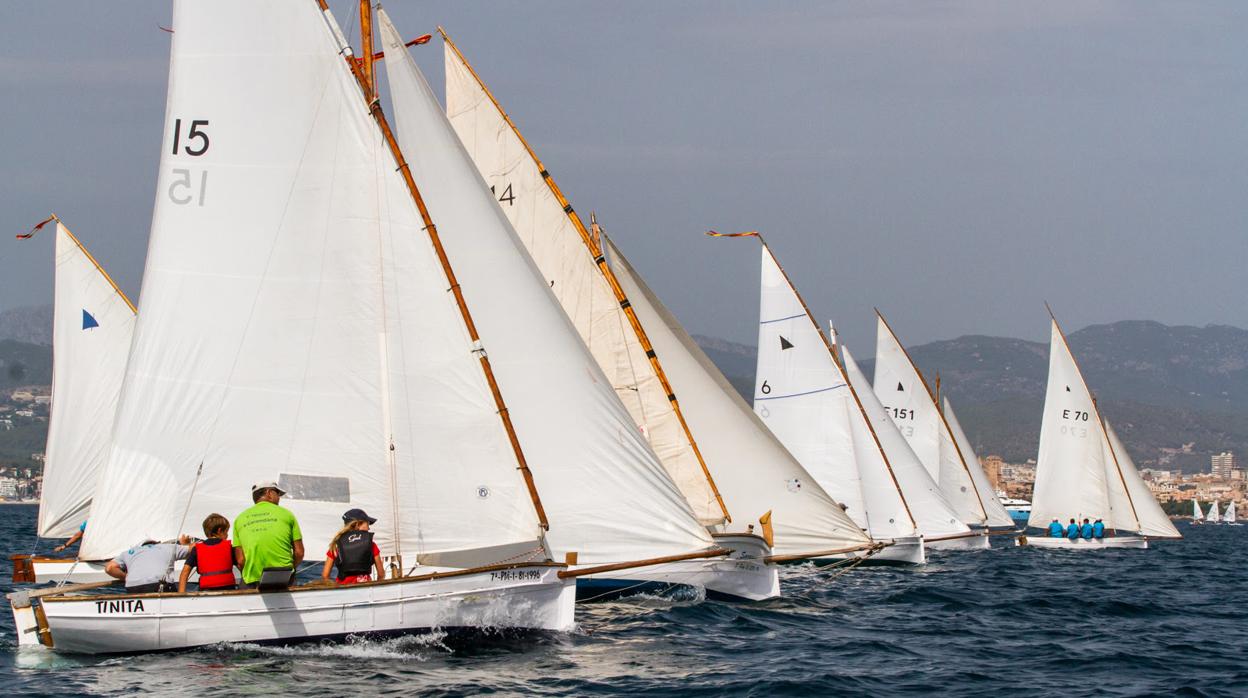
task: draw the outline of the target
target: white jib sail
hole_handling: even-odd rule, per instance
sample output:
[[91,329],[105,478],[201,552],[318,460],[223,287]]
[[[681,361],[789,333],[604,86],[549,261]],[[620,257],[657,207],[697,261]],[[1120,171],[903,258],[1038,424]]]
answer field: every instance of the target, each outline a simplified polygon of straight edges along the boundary
[[1092,397],[1055,320],[1051,324],[1050,362],[1039,444],[1033,500],[1028,526],[1043,528],[1055,517],[1064,522],[1071,518],[1101,518],[1109,529],[1137,532],[1139,525],[1116,461]]
[[1217,523],[1221,522],[1221,517],[1219,512],[1220,506],[1219,502],[1215,499],[1210,505],[1209,511],[1206,516],[1206,520],[1211,523]]
[[379,12],[388,78],[398,126],[398,138],[413,175],[425,197],[455,269],[511,415],[551,523],[548,541],[558,556],[574,550],[582,563],[612,562],[683,553],[711,546],[712,540],[647,443],[528,254],[466,152],[432,92],[384,12]]
[[692,442],[626,314],[590,248],[545,180],[549,176],[451,43],[445,43],[446,113],[457,135],[551,289],[616,392],[703,525],[717,525],[726,518]]
[[991,489],[981,495],[955,440],[922,376],[882,316],[877,315],[877,339],[873,389],[884,410],[934,480],[961,521],[968,524],[988,525],[988,513],[980,497],[991,497]]
[[1204,521],[1204,516],[1199,504],[1198,500],[1192,499],[1193,509],[1193,519],[1196,521]]
[[86,518],[99,472],[108,456],[108,448],[135,322],[134,307],[72,233],[58,221],[56,234],[53,342],[53,385],[38,523],[38,536],[57,538],[70,536]]
[[1223,521],[1227,523],[1236,523],[1237,518],[1236,513],[1236,504],[1234,500],[1228,503],[1227,508],[1223,517]]
[[717,484],[728,505],[743,520],[755,520],[767,511],[773,511],[774,554],[793,555],[865,544],[870,539],[788,451],[769,430],[615,246],[603,236],[609,262],[645,328],[674,388],[680,393],[683,412],[695,434],[703,435],[698,444],[711,467]]
[[1140,475],[1137,468],[1109,422],[1105,419],[1104,426],[1109,443],[1116,456],[1118,466],[1139,523],[1139,532],[1149,537],[1181,538],[1181,534],[1161,507]]
[[1015,527],[1015,523],[1001,502],[988,478],[970,441],[959,422],[948,398],[942,398],[945,418],[966,464],[970,471],[988,515],[988,526],[993,527]]
[[821,333],[765,244],[761,250],[760,316],[754,411],[784,446],[836,501],[844,505],[850,518],[876,541],[914,535],[918,532],[881,453],[839,367]]
[[858,394],[864,411],[871,419],[875,434],[920,532],[929,540],[961,536],[970,533],[969,527],[959,519],[953,508],[943,495],[939,486],[929,474],[907,443],[890,417],[884,413],[883,407],[847,348],[841,343],[840,349],[848,382]]
[[251,504],[250,483],[275,478],[288,494],[282,501],[299,519],[309,559],[319,558],[348,508],[361,507],[380,520],[373,528],[383,552],[423,553],[505,546],[540,547],[540,529],[464,325],[410,195],[343,56],[337,26],[312,3],[298,0],[258,4],[245,0],[206,3],[175,1],[166,127],[140,314],[108,463],[101,476],[82,556],[104,558],[146,538],[165,539],[197,529],[204,515],[216,511],[231,518]]

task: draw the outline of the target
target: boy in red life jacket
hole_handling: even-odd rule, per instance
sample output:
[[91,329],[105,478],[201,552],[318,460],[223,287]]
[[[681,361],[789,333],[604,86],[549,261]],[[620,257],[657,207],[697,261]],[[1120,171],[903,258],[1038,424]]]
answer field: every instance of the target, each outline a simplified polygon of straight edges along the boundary
[[189,577],[193,569],[198,569],[200,577],[199,584],[199,591],[236,589],[236,581],[233,570],[235,565],[232,542],[227,538],[230,526],[228,519],[218,513],[212,513],[203,522],[203,529],[207,539],[198,543],[192,548],[181,572],[178,589],[179,593],[185,593]]
[[361,509],[351,509],[343,515],[344,526],[331,542],[322,571],[322,579],[328,582],[333,566],[338,566],[336,580],[338,584],[354,584],[371,581],[370,568],[375,569],[377,581],[385,578],[384,569],[378,546],[373,541],[373,535],[369,527],[378,520],[370,517]]

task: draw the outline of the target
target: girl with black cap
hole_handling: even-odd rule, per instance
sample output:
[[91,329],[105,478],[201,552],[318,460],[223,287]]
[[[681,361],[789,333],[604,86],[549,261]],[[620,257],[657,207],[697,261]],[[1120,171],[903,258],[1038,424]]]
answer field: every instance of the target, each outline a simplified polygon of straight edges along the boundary
[[337,565],[336,580],[338,584],[354,584],[371,581],[370,568],[375,569],[377,581],[385,578],[383,563],[378,546],[373,541],[373,534],[368,528],[378,520],[369,516],[362,510],[357,508],[347,511],[343,516],[344,526],[334,537],[327,552],[321,579],[328,581],[332,570]]

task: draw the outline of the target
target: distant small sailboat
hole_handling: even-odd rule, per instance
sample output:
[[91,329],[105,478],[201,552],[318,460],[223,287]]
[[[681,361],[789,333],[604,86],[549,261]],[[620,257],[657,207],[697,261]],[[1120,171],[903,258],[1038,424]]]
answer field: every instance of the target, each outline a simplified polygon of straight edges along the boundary
[[1105,538],[1073,539],[1037,535],[1020,538],[1017,543],[1036,547],[1093,550],[1109,548],[1148,548],[1148,538],[1178,538],[1182,537],[1154,498],[1108,421],[1104,419],[1077,365],[1056,319],[1052,317],[1048,381],[1042,421],[1034,491],[1029,527],[1044,529],[1053,520],[1065,521],[1069,518],[1103,520],[1107,530]]
[[1194,499],[1192,501],[1193,509],[1192,520],[1194,524],[1202,524],[1206,521],[1198,500]]
[[[110,436],[135,323],[135,307],[84,246],[55,214],[36,227],[56,221],[53,323],[53,387],[37,531],[39,538],[69,538],[86,519],[95,490],[97,475],[108,456]],[[65,581],[77,583],[111,580],[104,570],[106,560],[81,560],[33,555],[12,555],[14,583]]]
[[1237,522],[1236,509],[1236,502],[1233,500],[1228,503],[1227,508],[1222,520],[1224,525],[1240,526],[1241,524]]
[[1222,519],[1219,512],[1220,510],[1220,506],[1219,502],[1216,498],[1210,505],[1206,518],[1206,522],[1211,523],[1221,523]]

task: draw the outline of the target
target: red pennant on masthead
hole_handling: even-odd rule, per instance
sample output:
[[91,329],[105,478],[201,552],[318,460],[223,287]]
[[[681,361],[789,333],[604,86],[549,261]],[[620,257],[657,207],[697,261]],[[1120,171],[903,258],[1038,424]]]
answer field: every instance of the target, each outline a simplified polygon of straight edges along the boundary
[[743,237],[759,237],[758,231],[750,231],[746,232],[723,234],[709,229],[705,234],[712,237],[732,238]]
[[17,234],[15,239],[30,239],[41,229],[48,223],[54,220],[56,216],[51,216],[36,225],[28,232],[24,234]]

